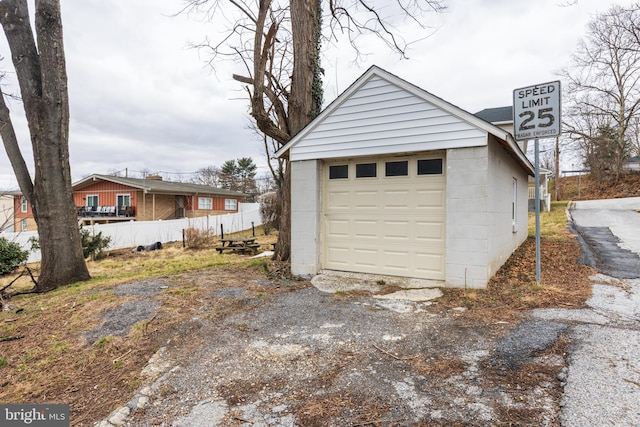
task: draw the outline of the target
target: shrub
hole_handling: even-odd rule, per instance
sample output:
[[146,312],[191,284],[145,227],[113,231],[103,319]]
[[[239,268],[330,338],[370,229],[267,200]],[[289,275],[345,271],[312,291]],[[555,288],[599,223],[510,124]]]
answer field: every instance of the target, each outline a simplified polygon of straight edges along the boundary
[[82,243],[83,254],[84,258],[100,259],[105,257],[105,251],[109,246],[111,242],[111,237],[107,236],[102,236],[102,231],[92,236],[89,230],[81,229],[80,231]]
[[15,270],[23,263],[27,260],[29,252],[22,249],[20,245],[14,242],[9,242],[6,238],[0,237],[0,276],[13,272]]
[[204,248],[213,245],[215,238],[214,233],[209,229],[202,230],[192,227],[185,229],[185,243],[186,247],[196,249]]
[[262,221],[265,235],[268,235],[273,229],[277,229],[280,215],[280,205],[278,202],[278,198],[276,193],[267,193],[262,196],[260,203],[260,214]]

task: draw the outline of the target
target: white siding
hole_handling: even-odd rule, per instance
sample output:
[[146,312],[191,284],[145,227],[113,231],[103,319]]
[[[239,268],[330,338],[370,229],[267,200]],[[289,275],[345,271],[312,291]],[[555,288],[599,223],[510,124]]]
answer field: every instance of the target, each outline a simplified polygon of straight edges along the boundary
[[[488,146],[489,152],[489,195],[491,202],[488,208],[492,221],[491,226],[489,246],[489,253],[488,276],[492,277],[509,257],[516,248],[526,240],[528,233],[528,177],[526,173],[494,138],[490,137]],[[516,224],[515,233],[513,229],[511,207],[512,201],[512,187],[514,178],[517,182]]]
[[14,201],[13,196],[5,195],[0,195],[0,231],[6,231],[11,232],[13,228]]
[[379,77],[373,76],[306,134],[300,141],[291,148],[290,157],[292,161],[301,160],[339,158],[354,156],[381,155],[402,152],[413,152],[461,147],[481,146],[486,144],[486,132],[479,129],[402,88]]

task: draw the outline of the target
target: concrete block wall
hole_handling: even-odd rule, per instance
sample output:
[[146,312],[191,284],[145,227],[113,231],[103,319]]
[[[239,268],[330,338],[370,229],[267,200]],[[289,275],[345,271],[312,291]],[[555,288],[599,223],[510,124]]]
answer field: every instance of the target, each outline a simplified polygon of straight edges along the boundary
[[322,204],[321,197],[322,175],[322,162],[318,160],[306,160],[304,161],[293,161],[289,164],[293,178],[291,184],[291,270],[293,274],[303,276],[313,275],[319,272],[321,268],[321,235],[322,227],[321,222]]
[[[528,230],[528,224],[527,201],[528,197],[527,182],[527,174],[494,138],[490,137],[488,146],[489,154],[489,167],[488,172],[489,186],[488,186],[491,203],[488,207],[488,211],[490,218],[490,230],[488,275],[490,279],[505,262],[516,248],[527,238]],[[517,185],[516,220],[516,230],[514,233],[511,208],[513,196],[512,184],[515,178]]]
[[489,205],[488,172],[488,146],[447,150],[446,159],[446,286],[456,287],[485,288],[489,278],[487,272],[491,217],[487,210]]

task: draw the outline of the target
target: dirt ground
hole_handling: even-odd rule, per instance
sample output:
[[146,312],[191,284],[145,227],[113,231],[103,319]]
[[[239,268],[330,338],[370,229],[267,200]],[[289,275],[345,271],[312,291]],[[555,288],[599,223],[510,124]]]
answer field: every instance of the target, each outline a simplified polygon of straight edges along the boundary
[[[170,425],[272,426],[399,425],[557,425],[558,404],[561,388],[557,375],[564,366],[565,343],[560,326],[552,322],[550,338],[541,344],[513,337],[514,323],[504,321],[480,322],[467,316],[460,307],[442,310],[428,303],[398,302],[390,303],[363,295],[338,299],[303,283],[274,285],[284,287],[282,293],[263,292],[274,283],[257,279],[250,287],[208,287],[210,276],[198,278],[199,286],[209,288],[209,297],[204,297],[196,315],[182,325],[166,347],[164,375],[152,383],[151,404],[131,416],[127,425],[137,426]],[[243,307],[222,319],[207,318],[211,303],[218,298],[226,298]],[[525,337],[539,336],[546,322],[527,322]]]
[[34,304],[32,299],[16,299],[14,312],[0,314],[0,337],[14,337],[0,343],[0,402],[70,403],[72,426],[92,426],[145,390],[146,403],[130,413],[122,425],[141,426],[239,426],[280,425],[285,426],[558,425],[558,407],[568,339],[563,335],[564,325],[521,318],[524,309],[560,305],[580,306],[589,295],[588,268],[576,265],[579,250],[575,241],[550,241],[543,249],[543,271],[549,272],[542,285],[535,284],[530,274],[532,243],[530,239],[498,274],[487,291],[445,290],[445,295],[434,303],[386,302],[367,292],[329,294],[318,291],[309,282],[288,277],[285,267],[262,260],[84,290],[63,298],[54,293],[48,301]]

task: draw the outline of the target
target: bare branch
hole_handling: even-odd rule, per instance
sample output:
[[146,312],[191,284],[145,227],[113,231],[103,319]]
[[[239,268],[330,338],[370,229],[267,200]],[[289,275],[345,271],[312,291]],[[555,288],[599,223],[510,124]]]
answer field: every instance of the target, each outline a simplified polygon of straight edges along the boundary
[[572,66],[560,72],[567,83],[565,102],[568,106],[565,117],[566,127],[573,139],[581,141],[584,157],[590,165],[594,174],[594,168],[601,168],[602,173],[607,170],[612,170],[618,176],[621,171],[624,161],[630,155],[630,146],[633,135],[631,126],[633,118],[640,114],[640,9],[637,4],[630,8],[614,6],[607,11],[597,16],[589,23],[586,38],[582,40],[572,58]]

